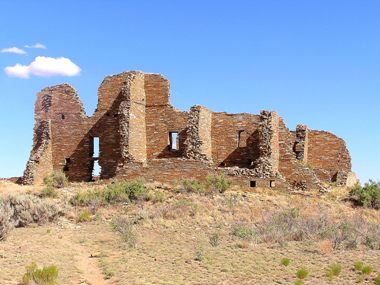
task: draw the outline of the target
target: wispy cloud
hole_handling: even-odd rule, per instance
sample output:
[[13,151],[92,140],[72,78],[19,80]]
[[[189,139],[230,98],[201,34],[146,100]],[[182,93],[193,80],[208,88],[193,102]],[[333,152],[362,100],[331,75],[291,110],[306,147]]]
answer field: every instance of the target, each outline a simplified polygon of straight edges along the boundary
[[45,77],[60,76],[66,76],[70,77],[79,75],[81,70],[79,66],[78,66],[69,59],[64,57],[56,58],[40,56],[37,56],[33,62],[28,65],[17,64],[13,66],[8,66],[4,68],[5,73],[10,77],[27,78],[31,76]]
[[27,48],[42,49],[47,49],[47,48],[44,44],[38,43],[37,43],[33,45],[26,45],[23,47]]
[[6,53],[21,54],[25,54],[27,53],[23,50],[19,48],[15,47],[11,47],[9,48],[5,48],[1,49],[1,53]]

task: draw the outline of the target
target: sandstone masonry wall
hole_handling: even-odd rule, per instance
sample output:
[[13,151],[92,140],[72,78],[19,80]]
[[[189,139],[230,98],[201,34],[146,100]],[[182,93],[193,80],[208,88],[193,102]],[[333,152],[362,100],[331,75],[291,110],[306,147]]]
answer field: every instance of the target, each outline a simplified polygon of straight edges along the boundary
[[29,159],[21,181],[22,184],[41,184],[44,177],[53,171],[52,158],[51,135],[50,121],[40,120],[42,121],[36,122],[34,137],[34,146],[31,152],[30,159]]
[[309,131],[306,125],[297,125],[296,130],[296,137],[294,146],[294,150],[297,159],[305,163],[309,162],[308,161],[308,151],[309,145],[308,147],[309,139]]
[[212,113],[212,128],[211,132],[212,148],[212,159],[215,166],[226,167],[236,166],[246,168],[251,166],[253,162],[259,157],[258,140],[258,130],[260,119],[258,115],[245,114]]
[[338,177],[339,184],[344,183],[345,178],[351,170],[351,158],[344,141],[333,134],[323,131],[313,131],[315,130],[309,132],[309,149],[308,162],[313,168],[321,180],[328,182],[336,182]]
[[[54,170],[64,170],[71,181],[90,181],[94,179],[94,165],[98,162],[101,168],[100,179],[143,177],[147,180],[175,183],[183,179],[196,179],[205,180],[208,175],[218,173],[228,176],[234,183],[243,187],[259,187],[281,189],[286,188],[299,190],[316,189],[322,191],[326,190],[325,186],[334,182],[338,185],[353,184],[355,179],[351,172],[351,159],[343,140],[327,132],[311,131],[300,124],[295,132],[290,132],[276,112],[262,111],[260,115],[215,113],[202,106],[193,106],[189,112],[179,111],[170,105],[169,81],[159,74],[146,74],[137,70],[106,77],[99,88],[97,109],[90,118],[86,115],[81,102],[76,92],[71,86],[64,84],[43,89],[37,96],[35,108],[35,127],[33,147],[22,181],[25,185],[35,183]],[[95,154],[95,142],[99,138],[99,155]]]
[[184,150],[184,154],[186,158],[204,161],[212,161],[212,150],[211,131],[212,113],[207,109],[203,107],[199,106],[192,107],[188,116],[188,120],[186,128],[186,139],[184,143],[185,148]]

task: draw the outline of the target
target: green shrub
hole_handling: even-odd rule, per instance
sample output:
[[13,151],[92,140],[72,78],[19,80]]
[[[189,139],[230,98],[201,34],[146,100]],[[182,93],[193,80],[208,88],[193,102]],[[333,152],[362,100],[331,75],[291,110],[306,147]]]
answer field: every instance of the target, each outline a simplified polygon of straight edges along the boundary
[[219,193],[223,193],[230,188],[232,183],[223,176],[225,175],[211,175],[207,177],[207,182],[209,187],[214,191],[218,191]]
[[245,225],[239,224],[233,228],[232,233],[233,235],[242,239],[250,239],[254,236],[254,232],[253,228]]
[[99,189],[94,189],[96,190],[91,190],[77,193],[70,199],[70,203],[74,206],[88,206],[99,205],[104,204],[104,199],[103,195],[104,191]]
[[373,272],[373,268],[371,266],[367,265],[368,266],[364,266],[361,271],[363,274],[371,274]]
[[197,180],[192,179],[194,180],[182,180],[181,183],[181,188],[186,192],[203,193],[205,192],[205,189],[204,184]]
[[145,185],[143,180],[139,179],[131,181],[122,181],[111,184],[106,187],[103,193],[104,201],[107,203],[112,204],[120,202],[129,202],[134,201],[145,198],[147,196],[148,190]]
[[306,278],[307,278],[307,277],[309,274],[308,270],[305,268],[300,268],[296,273],[297,278],[298,278],[302,280]]
[[22,280],[22,284],[25,285],[55,285],[59,283],[57,283],[58,273],[58,269],[53,265],[54,266],[43,267],[42,269],[38,268],[37,264],[33,262],[28,266],[26,268],[26,272],[23,277]]
[[376,285],[380,285],[380,275],[378,275],[374,280]]
[[358,261],[354,263],[354,269],[357,271],[361,271],[363,269],[364,265],[365,264],[361,261]]
[[343,267],[339,264],[334,264],[330,266],[327,271],[326,275],[331,281],[333,278],[334,277],[339,276],[341,272],[342,268]]
[[284,259],[281,259],[281,263],[282,265],[287,267],[290,263],[290,259],[286,258],[282,258]]
[[294,284],[297,285],[303,285],[304,284],[302,280],[296,280]]
[[78,222],[88,222],[92,221],[92,217],[90,213],[88,212],[90,211],[85,210],[83,211],[82,211],[78,218]]
[[165,193],[160,191],[148,191],[146,197],[144,198],[148,201],[151,201],[153,203],[161,203],[165,201],[166,197]]
[[220,239],[219,233],[216,233],[212,234],[209,238],[209,243],[212,245],[210,246],[217,247],[219,245]]
[[54,171],[53,173],[46,177],[45,177],[43,181],[45,185],[49,188],[49,187],[54,188],[63,188],[67,186],[68,184],[68,178],[67,178],[65,173],[61,171]]
[[350,198],[357,204],[361,206],[377,209],[380,209],[380,184],[379,182],[377,183],[371,180],[370,180],[362,187],[361,185],[357,184],[350,192]]

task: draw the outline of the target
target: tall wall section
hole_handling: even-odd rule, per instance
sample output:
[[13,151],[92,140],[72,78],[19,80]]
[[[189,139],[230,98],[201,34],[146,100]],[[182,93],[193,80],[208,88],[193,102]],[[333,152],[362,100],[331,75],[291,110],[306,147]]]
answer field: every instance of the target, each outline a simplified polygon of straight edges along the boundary
[[[186,128],[188,116],[188,113],[179,111],[169,104],[169,81],[159,74],[145,74],[146,113],[146,139],[147,159],[170,158],[183,156],[184,142],[186,138]],[[178,150],[174,150],[170,149],[170,133],[178,133]]]
[[186,128],[186,139],[184,143],[185,147],[184,154],[186,158],[204,161],[212,162],[212,141],[211,137],[212,123],[212,113],[207,108],[200,106],[195,106],[191,108],[188,116],[188,120]]

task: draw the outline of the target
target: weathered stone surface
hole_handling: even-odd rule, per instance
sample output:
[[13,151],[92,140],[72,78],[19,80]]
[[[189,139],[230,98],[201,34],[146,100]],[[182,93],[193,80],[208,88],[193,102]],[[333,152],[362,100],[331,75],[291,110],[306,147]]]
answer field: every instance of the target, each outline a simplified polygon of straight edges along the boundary
[[259,156],[254,163],[254,170],[259,178],[266,178],[275,177],[278,171],[279,157],[279,138],[278,134],[279,120],[277,113],[273,112],[266,111],[262,111],[260,117],[260,122],[258,130],[258,142]]
[[36,122],[36,126],[34,132],[34,145],[29,159],[21,181],[22,184],[29,184],[38,183],[42,181],[44,177],[48,174],[53,171],[52,164],[51,134],[49,121],[41,120],[42,121]]
[[[90,118],[85,114],[82,104],[74,88],[66,84],[59,85],[43,89],[37,96],[35,111],[35,128],[33,148],[22,182],[26,184],[38,183],[46,174],[54,170],[64,170],[71,181],[92,181],[94,164],[97,160],[101,168],[100,178],[107,179],[115,177],[130,178],[141,176],[148,180],[168,183],[190,178],[204,180],[208,175],[217,173],[226,175],[237,184],[247,187],[270,187],[274,188],[287,187],[292,190],[318,189],[322,191],[326,190],[325,184],[346,185],[353,182],[351,172],[351,159],[343,140],[330,133],[310,130],[306,126],[298,125],[296,132],[290,132],[276,112],[262,111],[260,115],[244,114],[232,114],[213,112],[202,106],[195,106],[188,112],[181,112],[170,105],[169,81],[159,74],[147,74],[136,70],[106,77],[99,88],[98,104],[95,113]],[[99,157],[94,157],[94,139],[99,137],[100,145]]]
[[186,129],[187,133],[185,142],[184,143],[185,149],[184,154],[186,158],[204,161],[212,161],[211,135],[211,124],[212,120],[211,117],[212,115],[210,111],[203,107],[199,106],[195,106],[191,108],[188,116],[188,120]]
[[309,131],[306,125],[297,125],[296,130],[296,138],[294,146],[294,150],[297,159],[304,162],[305,163],[307,163],[308,151],[308,135]]

